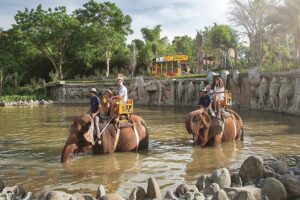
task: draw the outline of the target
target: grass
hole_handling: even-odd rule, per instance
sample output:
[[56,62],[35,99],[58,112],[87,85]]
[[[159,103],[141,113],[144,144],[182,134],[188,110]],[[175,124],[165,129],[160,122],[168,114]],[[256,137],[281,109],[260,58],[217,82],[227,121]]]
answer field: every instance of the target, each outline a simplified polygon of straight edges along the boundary
[[40,100],[44,99],[45,100],[49,100],[49,97],[48,97],[41,95],[3,95],[5,96],[0,96],[0,102],[6,103],[11,102],[21,101]]

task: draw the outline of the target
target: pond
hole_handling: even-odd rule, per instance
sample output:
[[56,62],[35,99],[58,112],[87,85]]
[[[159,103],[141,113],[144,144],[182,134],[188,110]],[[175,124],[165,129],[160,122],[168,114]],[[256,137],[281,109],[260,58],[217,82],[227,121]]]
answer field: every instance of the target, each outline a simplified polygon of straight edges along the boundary
[[13,185],[19,183],[24,186],[26,190],[38,193],[46,189],[51,189],[65,191],[69,193],[88,193],[95,196],[98,185],[102,184],[110,192],[117,192],[124,197],[128,197],[132,189],[136,186],[142,186],[146,188],[148,178],[153,175],[164,192],[175,183],[186,181],[194,183],[200,175],[209,173],[216,168],[227,167],[231,170],[238,168],[249,155],[258,155],[267,160],[278,156],[293,155],[300,152],[300,128],[299,117],[269,112],[263,112],[243,110],[237,111],[243,119],[245,128],[245,138],[243,142],[237,141],[224,144],[220,147],[205,148],[193,147],[190,135],[186,132],[184,122],[186,114],[194,109],[193,107],[136,107],[135,112],[143,117],[150,131],[150,141],[149,150],[139,152],[117,153],[110,155],[102,155],[82,154],[75,158],[71,158],[70,162],[66,165],[59,163],[60,155],[68,134],[68,130],[75,115],[88,110],[88,105],[46,105],[48,106],[16,107],[0,107],[0,177],[5,181],[6,185]]

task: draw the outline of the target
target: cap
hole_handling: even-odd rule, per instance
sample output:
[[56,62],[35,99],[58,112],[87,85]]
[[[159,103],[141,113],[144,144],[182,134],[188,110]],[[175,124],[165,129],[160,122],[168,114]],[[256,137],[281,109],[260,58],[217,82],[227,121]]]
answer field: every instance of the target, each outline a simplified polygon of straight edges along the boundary
[[93,92],[97,94],[98,93],[96,88],[90,88],[89,92]]

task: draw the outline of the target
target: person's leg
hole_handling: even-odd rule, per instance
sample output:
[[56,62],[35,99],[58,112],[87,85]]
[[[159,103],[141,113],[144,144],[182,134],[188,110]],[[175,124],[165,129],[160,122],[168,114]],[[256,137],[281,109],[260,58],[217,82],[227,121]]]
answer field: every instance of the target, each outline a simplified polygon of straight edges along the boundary
[[95,116],[94,121],[95,126],[96,130],[97,137],[100,139],[100,134],[99,121],[99,116]]

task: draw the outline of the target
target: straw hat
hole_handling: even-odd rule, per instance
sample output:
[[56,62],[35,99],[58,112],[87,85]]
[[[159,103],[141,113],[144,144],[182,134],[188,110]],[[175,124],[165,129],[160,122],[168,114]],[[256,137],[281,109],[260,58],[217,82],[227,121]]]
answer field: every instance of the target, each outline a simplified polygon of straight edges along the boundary
[[109,95],[113,95],[112,91],[109,89],[105,89],[104,93],[108,93]]

